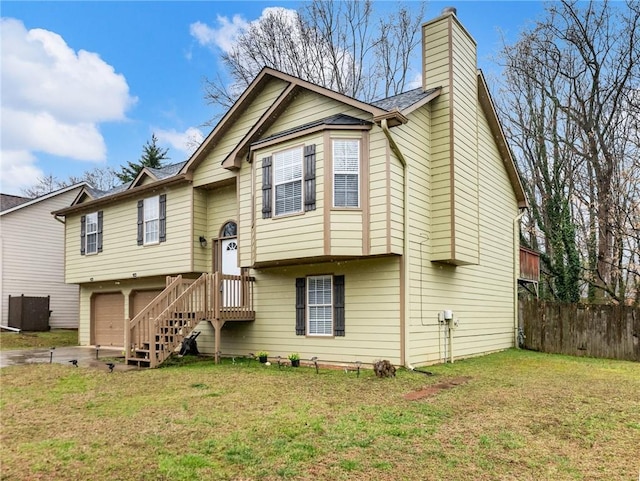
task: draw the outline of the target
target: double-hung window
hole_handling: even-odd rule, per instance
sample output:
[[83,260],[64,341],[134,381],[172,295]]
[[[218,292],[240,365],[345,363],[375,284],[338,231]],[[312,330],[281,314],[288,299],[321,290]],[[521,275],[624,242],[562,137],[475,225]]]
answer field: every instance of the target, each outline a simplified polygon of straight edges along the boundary
[[302,212],[302,195],[303,173],[303,148],[296,148],[276,153],[273,156],[274,171],[275,205],[275,216]]
[[360,166],[360,142],[356,139],[333,139],[333,147],[334,201],[334,207],[359,207],[359,188]]
[[87,255],[96,254],[103,251],[102,241],[103,233],[103,211],[99,211],[80,216],[80,251],[81,255]]
[[85,237],[85,254],[96,254],[98,251],[98,213],[94,212],[86,215],[85,226],[86,226]]
[[296,279],[296,335],[321,336],[345,336],[345,275],[315,275]]
[[332,276],[327,275],[323,276],[312,276],[307,278],[308,321],[308,335],[333,336],[333,317],[332,313],[333,309],[332,296]]
[[160,216],[159,201],[159,196],[144,199],[144,244],[153,244],[159,242],[159,220]]

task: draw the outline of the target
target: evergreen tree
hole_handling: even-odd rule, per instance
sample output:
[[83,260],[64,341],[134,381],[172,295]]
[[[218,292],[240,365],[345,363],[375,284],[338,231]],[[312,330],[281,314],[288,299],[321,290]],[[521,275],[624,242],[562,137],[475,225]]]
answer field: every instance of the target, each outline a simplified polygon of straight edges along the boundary
[[127,166],[123,166],[121,172],[116,174],[119,179],[123,182],[130,182],[135,179],[141,170],[146,167],[156,168],[160,168],[165,165],[162,161],[170,158],[167,156],[168,148],[164,149],[160,148],[157,144],[158,140],[154,133],[151,140],[146,142],[143,148],[143,152],[138,162],[136,163],[129,161]]

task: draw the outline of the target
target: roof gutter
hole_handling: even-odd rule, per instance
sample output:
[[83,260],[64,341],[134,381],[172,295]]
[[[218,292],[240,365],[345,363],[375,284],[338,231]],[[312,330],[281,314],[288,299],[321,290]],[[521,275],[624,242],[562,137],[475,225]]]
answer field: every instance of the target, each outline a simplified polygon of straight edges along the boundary
[[409,359],[408,359],[410,335],[409,330],[409,322],[407,322],[407,316],[410,311],[409,300],[409,270],[407,264],[407,259],[409,255],[409,222],[410,218],[409,211],[409,179],[410,171],[406,160],[389,129],[388,119],[383,117],[380,121],[380,125],[387,139],[392,150],[402,165],[404,174],[403,179],[403,255],[401,259],[401,272],[402,280],[404,285],[402,302],[403,310],[400,321],[403,340],[401,343],[401,350],[400,354],[401,362],[405,367],[409,367]]
[[184,173],[161,180],[153,183],[135,187],[113,195],[96,199],[85,203],[75,205],[52,212],[53,216],[64,216],[111,203],[116,201],[135,196],[139,194],[154,190],[160,187],[165,187],[192,180],[192,174],[188,173]]

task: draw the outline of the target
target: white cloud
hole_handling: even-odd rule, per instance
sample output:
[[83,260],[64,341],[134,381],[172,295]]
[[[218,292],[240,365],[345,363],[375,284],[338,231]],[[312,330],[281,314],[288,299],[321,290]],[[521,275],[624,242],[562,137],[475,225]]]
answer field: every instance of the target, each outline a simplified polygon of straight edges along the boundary
[[0,189],[1,193],[16,195],[21,195],[22,189],[33,186],[38,178],[42,178],[46,175],[40,169],[35,166],[36,158],[29,151],[21,151],[5,150],[3,145],[1,164]]
[[0,170],[4,185],[12,185],[22,182],[24,172],[40,172],[36,165],[38,152],[92,162],[106,159],[106,146],[98,127],[99,122],[126,120],[126,110],[137,100],[129,94],[129,87],[123,75],[119,74],[97,54],[83,50],[73,51],[59,34],[41,29],[27,30],[21,21],[3,17],[0,21],[1,48],[0,53],[1,94],[0,99],[1,116],[0,123],[2,150],[2,164]]
[[[155,129],[154,132],[160,143],[168,145],[173,149],[182,153],[187,157],[191,155],[204,140],[204,136],[200,130],[194,127],[191,127],[183,132],[179,132],[174,129],[167,130],[159,129]],[[182,160],[173,155],[170,150],[169,155],[172,157],[172,161],[179,162]]]
[[224,53],[229,53],[235,44],[238,36],[250,29],[252,25],[257,26],[270,16],[280,17],[289,19],[292,26],[292,32],[295,28],[296,11],[292,9],[288,9],[281,7],[268,7],[262,10],[260,18],[250,21],[248,21],[239,14],[235,14],[230,20],[228,17],[218,15],[216,19],[216,26],[211,27],[204,23],[199,21],[190,25],[190,33],[198,41],[200,45],[211,48],[220,48]]
[[250,24],[240,15],[236,13],[230,21],[228,17],[218,15],[216,21],[218,26],[213,28],[199,21],[190,25],[190,32],[193,37],[197,39],[200,45],[212,48],[217,47],[225,52],[229,52],[233,46],[238,35],[247,30]]

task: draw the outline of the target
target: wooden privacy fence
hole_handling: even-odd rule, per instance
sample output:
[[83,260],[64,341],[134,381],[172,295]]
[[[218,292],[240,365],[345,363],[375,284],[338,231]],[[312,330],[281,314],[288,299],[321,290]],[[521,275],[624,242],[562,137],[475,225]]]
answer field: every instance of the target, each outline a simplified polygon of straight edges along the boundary
[[543,352],[634,361],[640,361],[640,308],[627,306],[571,304],[566,304],[527,299],[520,301],[520,323],[524,327],[525,341],[525,348]]

